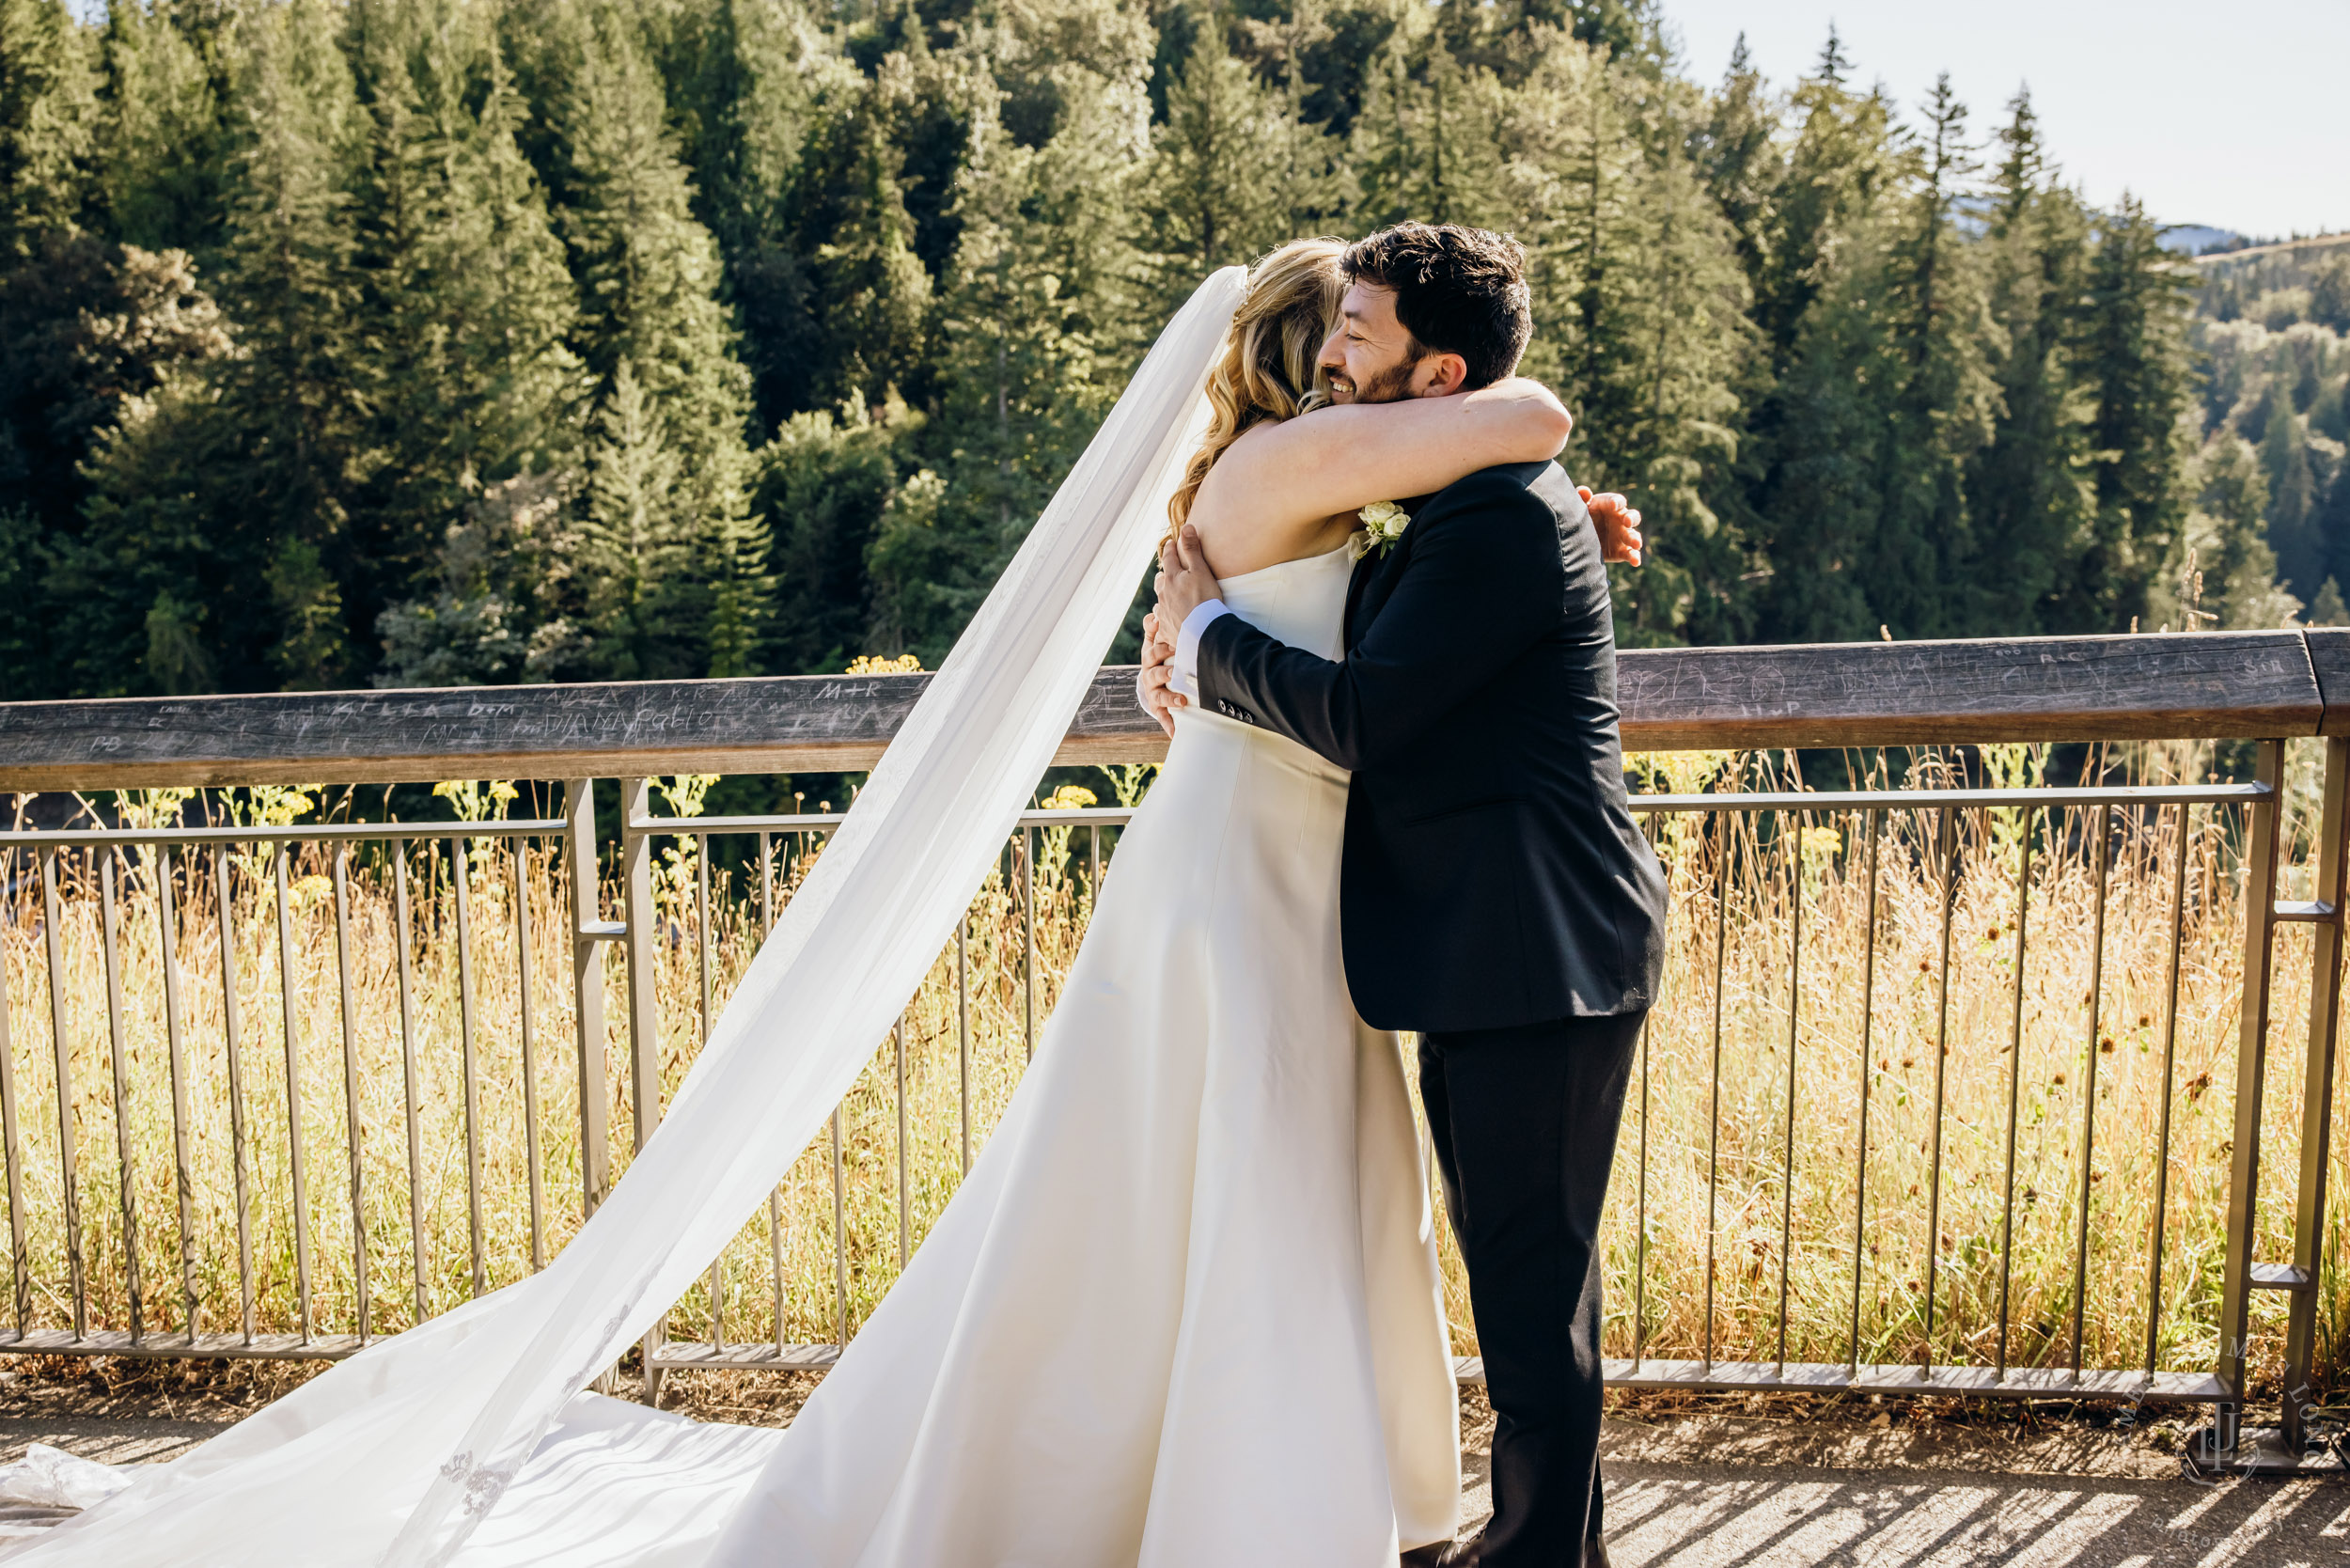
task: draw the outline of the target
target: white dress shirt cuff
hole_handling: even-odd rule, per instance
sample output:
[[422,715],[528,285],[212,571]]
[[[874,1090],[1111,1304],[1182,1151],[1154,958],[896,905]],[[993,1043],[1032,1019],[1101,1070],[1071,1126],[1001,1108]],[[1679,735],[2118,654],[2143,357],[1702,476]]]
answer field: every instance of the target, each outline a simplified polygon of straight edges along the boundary
[[1177,693],[1197,701],[1199,696],[1197,679],[1197,668],[1199,642],[1207,627],[1216,619],[1231,612],[1220,599],[1211,599],[1196,606],[1186,617],[1178,633],[1168,684]]

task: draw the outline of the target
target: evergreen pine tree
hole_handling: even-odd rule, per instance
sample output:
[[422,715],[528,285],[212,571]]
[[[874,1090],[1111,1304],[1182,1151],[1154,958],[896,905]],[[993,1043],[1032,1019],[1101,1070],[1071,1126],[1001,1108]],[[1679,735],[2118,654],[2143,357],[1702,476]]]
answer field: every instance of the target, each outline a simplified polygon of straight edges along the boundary
[[1796,123],[1771,210],[1767,263],[1755,282],[1755,319],[1780,368],[1802,331],[1805,313],[1834,268],[1828,255],[1849,226],[1867,217],[1885,184],[1893,149],[1888,107],[1880,95],[1853,93],[1843,85],[1849,67],[1833,28],[1814,74],[1796,85],[1789,106]]
[[1765,275],[1777,190],[1783,176],[1783,160],[1775,139],[1778,124],[1762,76],[1752,65],[1744,33],[1740,33],[1722,86],[1712,98],[1706,121],[1693,145],[1707,190],[1729,226],[1735,254],[1753,291],[1762,289]]
[[759,427],[772,431],[818,395],[809,369],[826,359],[826,332],[816,305],[813,250],[796,226],[794,205],[817,198],[822,173],[808,164],[812,147],[830,119],[850,111],[865,88],[855,69],[804,7],[791,0],[716,0],[680,20],[687,31],[688,66],[671,90],[673,110],[687,131],[686,155],[696,173],[695,212],[717,243],[726,271],[726,294],[741,324],[740,353],[752,379]]
[[[1026,44],[1018,32],[998,36],[976,82],[966,149],[952,210],[961,236],[943,283],[938,321],[942,368],[935,417],[918,444],[947,489],[938,505],[894,508],[870,549],[875,649],[909,648],[934,660],[1000,571],[1090,436],[1136,350],[1136,316],[1149,334],[1160,323],[1152,309],[1134,310],[1127,294],[1136,259],[1120,243],[1126,227],[1123,198],[1139,166],[1132,130],[1143,112],[1147,60],[1138,42],[1097,27],[1099,45],[1054,68],[1051,120],[1030,118],[1029,132],[1048,131],[1041,145],[1026,145],[1008,118],[1028,89],[1016,64]],[[1080,3],[1061,17],[1063,26],[1087,24],[1089,9]]]
[[1913,190],[1904,201],[1888,259],[1883,302],[1890,361],[1882,367],[1881,514],[1869,557],[1873,610],[1896,636],[1953,635],[1966,626],[1964,596],[1949,590],[1974,571],[1973,519],[1966,484],[1968,464],[1990,438],[1998,390],[1984,365],[1998,330],[1985,310],[1981,251],[1959,233],[1958,213],[1976,165],[1965,131],[1966,114],[1943,73],[1922,108],[1926,125],[1918,151]]
[[624,358],[615,368],[597,411],[580,556],[585,622],[595,640],[591,656],[599,672],[615,679],[646,679],[689,671],[697,662],[679,633],[691,613],[684,590],[693,563],[693,519],[680,516],[676,496],[686,481],[684,457],[672,443],[631,361]]
[[2000,135],[2001,158],[1995,176],[1983,240],[1999,415],[1989,445],[1978,455],[1968,480],[1978,557],[1966,586],[1965,630],[2004,633],[2107,629],[2047,624],[2047,613],[2085,539],[2095,500],[2089,482],[2088,431],[2072,352],[2074,304],[2084,289],[2090,225],[2075,196],[2050,183],[2029,92],[2018,92]]
[[875,404],[914,378],[925,354],[932,301],[931,277],[915,249],[916,226],[902,195],[903,156],[891,136],[896,118],[913,101],[913,65],[892,56],[842,112],[825,122],[808,156],[823,194],[798,210],[798,230],[813,266],[812,313],[822,331],[822,356],[808,368],[798,408],[827,406],[853,395]]
[[1315,86],[1308,74],[1310,55],[1337,37],[1327,19],[1327,0],[1291,0],[1286,15],[1274,20],[1244,19],[1255,55],[1277,85],[1282,107],[1278,127],[1281,159],[1275,196],[1283,235],[1295,238],[1327,229],[1344,206],[1343,148],[1324,125],[1314,121],[1308,107]]
[[330,686],[347,678],[352,646],[370,643],[371,625],[345,626],[338,578],[353,558],[349,525],[350,483],[362,440],[355,325],[360,304],[351,193],[363,129],[352,70],[340,45],[340,10],[322,0],[290,0],[285,8],[248,18],[247,82],[239,88],[254,128],[230,223],[228,294],[245,353],[227,373],[227,401],[254,453],[239,478],[250,517],[260,524],[268,551],[263,571],[280,623],[265,655],[277,680]]
[[2295,410],[2286,376],[2272,375],[2264,400],[2264,431],[2258,450],[2270,494],[2267,521],[2269,541],[2277,557],[2280,582],[2304,600],[2312,600],[2327,571],[2326,541],[2319,530],[2319,495],[2304,422]]
[[1283,100],[1256,80],[1248,66],[1231,54],[1220,7],[1199,18],[1193,47],[1167,90],[1166,120],[1152,130],[1153,157],[1136,206],[1153,289],[1141,308],[1150,319],[1164,320],[1211,273],[1222,266],[1246,263],[1290,236],[1291,202],[1285,191],[1292,156],[1291,127]]
[[1768,406],[1769,464],[1757,498],[1757,532],[1769,574],[1762,584],[1759,634],[1766,641],[1854,640],[1878,633],[1869,580],[1870,555],[1883,509],[1877,456],[1883,437],[1882,407],[1871,376],[1884,373],[1888,353],[1886,332],[1869,302],[1883,296],[1887,256],[1881,220],[1872,215],[1845,225],[1810,289],[1818,290],[1803,313]]
[[[373,420],[368,482],[353,502],[353,537],[363,541],[363,566],[348,580],[357,622],[374,628],[392,604],[444,589],[451,572],[442,558],[479,494],[522,475],[575,463],[585,376],[567,341],[577,316],[573,286],[538,184],[514,135],[525,114],[494,37],[434,25],[416,36],[387,7],[379,30],[363,35],[372,131],[369,179],[362,187],[369,334],[364,367]],[[405,664],[417,665],[422,623],[410,619]],[[476,77],[486,78],[478,110],[468,107]],[[435,623],[455,633],[475,623],[445,616]],[[452,668],[488,667],[454,652]]]
[[2192,372],[2186,341],[2191,274],[2160,243],[2160,231],[2135,198],[2125,196],[2119,210],[2100,219],[2075,326],[2078,385],[2091,407],[2090,444],[2096,505],[2088,540],[2050,617],[2051,626],[2124,628],[2133,615],[2154,619],[2150,596],[2176,552],[2190,495],[2189,447],[2180,423],[2191,397]]
[[[1367,228],[1406,220],[1465,224],[1504,230],[1516,228],[1503,170],[1508,141],[1506,90],[1490,67],[1478,62],[1484,32],[1471,8],[1448,4],[1432,20],[1409,19],[1398,26],[1367,74],[1363,107],[1353,122],[1352,155],[1360,193],[1355,209],[1356,227]],[[1559,34],[1538,27],[1534,59],[1545,66]],[[1557,70],[1570,74],[1592,71],[1589,51],[1574,46],[1576,61],[1559,63]]]
[[2325,580],[2310,607],[2306,617],[2306,623],[2312,626],[2336,627],[2350,626],[2350,603],[2346,603],[2337,579],[2329,574]]
[[240,353],[215,360],[200,377],[167,378],[151,400],[132,405],[92,456],[85,534],[61,554],[51,582],[62,606],[57,650],[77,690],[110,693],[214,682],[230,691],[335,682],[352,674],[353,636],[338,582],[348,561],[348,507],[363,427],[354,381],[357,307],[350,194],[358,126],[352,75],[339,42],[341,14],[323,0],[292,0],[245,14],[236,23],[238,116],[253,132],[238,158],[220,292]]
[[2291,623],[2300,604],[2276,584],[2277,559],[2266,540],[2267,484],[2255,449],[2240,437],[2224,433],[2211,442],[2198,463],[2200,499],[2186,526],[2187,571],[2197,578],[2194,590],[2201,604],[2182,606],[2186,614],[2224,629],[2271,629]]
[[222,252],[237,146],[227,113],[230,10],[196,0],[118,0],[108,6],[103,45],[101,187],[115,235],[126,243],[150,249],[184,248],[208,269]]
[[748,511],[747,378],[732,354],[732,330],[717,296],[721,277],[713,243],[692,214],[689,181],[665,121],[664,90],[624,10],[599,8],[561,112],[576,196],[565,220],[585,305],[578,334],[582,357],[601,385],[593,435],[588,448],[588,522],[576,563],[596,669],[635,678],[708,674],[713,667],[744,668],[767,606],[766,530]]
[[31,258],[37,236],[45,230],[78,228],[86,220],[92,190],[98,111],[90,37],[62,0],[0,0],[0,267]]
[[1735,485],[1737,385],[1747,376],[1752,339],[1744,316],[1747,284],[1733,250],[1733,235],[1691,154],[1706,108],[1686,85],[1646,83],[1638,62],[1615,60],[1535,26],[1530,32],[1538,55],[1524,83],[1510,91],[1502,142],[1513,149],[1506,198],[1541,216],[1524,230],[1537,332],[1524,368],[1559,385],[1579,423],[1570,463],[1579,482],[1625,491],[1643,511],[1655,540],[1650,566],[1617,578],[1618,634],[1628,642],[1682,641],[1694,615],[1700,630],[1722,635],[1738,612],[1718,584],[1736,581],[1737,537],[1722,535],[1720,510]]

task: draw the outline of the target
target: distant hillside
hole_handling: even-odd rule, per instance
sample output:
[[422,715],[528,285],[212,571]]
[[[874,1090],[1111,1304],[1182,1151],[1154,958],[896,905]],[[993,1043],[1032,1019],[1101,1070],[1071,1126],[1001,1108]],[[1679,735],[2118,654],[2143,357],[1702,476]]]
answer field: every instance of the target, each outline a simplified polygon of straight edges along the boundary
[[2161,243],[2166,248],[2192,257],[2242,243],[2244,236],[2232,231],[2202,225],[2178,225],[2167,227],[2161,237]]
[[2195,344],[2199,351],[2205,432],[2200,461],[2203,506],[2213,513],[2260,520],[2280,584],[2304,605],[2303,618],[2313,624],[2350,624],[2342,585],[2350,582],[2350,234],[2335,234],[2197,257]]
[[[2319,266],[2338,251],[2350,246],[2350,233],[2335,233],[2279,242],[2272,242],[2232,250],[2206,253],[2200,251],[2193,257],[2198,266],[2207,269],[2225,269],[2246,262],[2278,258],[2289,259],[2288,264],[2304,267]],[[2175,230],[2166,231],[2164,243],[2170,244],[2172,235],[2183,232],[2221,233],[2216,230]]]

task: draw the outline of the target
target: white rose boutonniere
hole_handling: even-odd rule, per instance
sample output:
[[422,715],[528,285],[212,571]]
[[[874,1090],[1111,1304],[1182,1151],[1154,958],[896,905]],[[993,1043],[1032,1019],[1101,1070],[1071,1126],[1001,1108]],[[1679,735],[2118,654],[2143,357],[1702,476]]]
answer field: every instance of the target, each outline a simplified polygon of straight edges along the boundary
[[1392,501],[1381,501],[1366,506],[1357,513],[1365,526],[1349,541],[1355,560],[1375,549],[1384,554],[1399,541],[1412,518]]

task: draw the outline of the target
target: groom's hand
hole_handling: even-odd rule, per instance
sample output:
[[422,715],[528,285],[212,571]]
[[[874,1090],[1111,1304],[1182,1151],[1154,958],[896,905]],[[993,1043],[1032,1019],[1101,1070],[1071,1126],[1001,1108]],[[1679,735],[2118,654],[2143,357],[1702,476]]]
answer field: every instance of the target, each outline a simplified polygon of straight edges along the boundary
[[1161,547],[1161,568],[1156,581],[1158,623],[1172,642],[1194,609],[1212,599],[1220,597],[1219,586],[1206,563],[1197,532],[1187,524]]
[[1594,494],[1589,487],[1577,487],[1577,494],[1585,501],[1603,549],[1603,560],[1612,563],[1641,565],[1644,539],[1640,529],[1641,514],[1631,507],[1623,494],[1612,493]]

